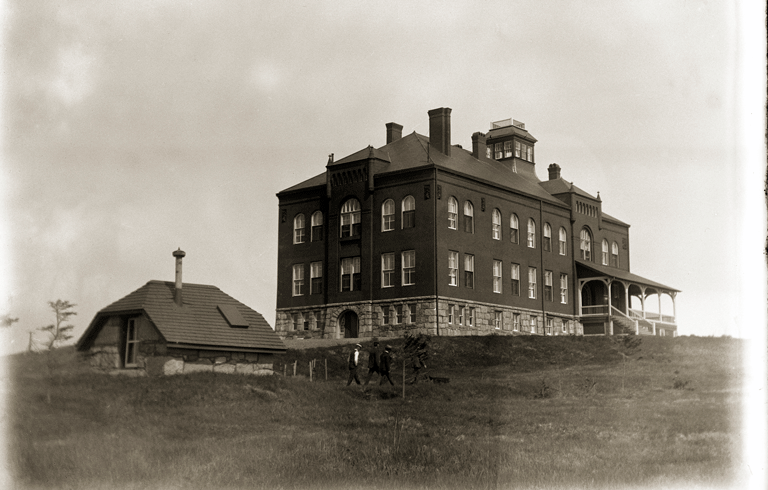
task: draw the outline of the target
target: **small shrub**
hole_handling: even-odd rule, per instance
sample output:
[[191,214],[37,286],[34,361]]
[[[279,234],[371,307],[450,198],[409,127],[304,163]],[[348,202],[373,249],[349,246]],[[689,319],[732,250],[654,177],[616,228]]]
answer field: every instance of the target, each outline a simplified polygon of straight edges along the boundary
[[542,379],[540,384],[533,396],[534,399],[539,399],[550,398],[552,395],[552,388],[547,384],[546,379]]
[[676,389],[681,390],[686,389],[690,389],[692,388],[688,388],[689,382],[688,380],[684,381],[680,379],[676,378],[675,378],[673,382],[673,388]]

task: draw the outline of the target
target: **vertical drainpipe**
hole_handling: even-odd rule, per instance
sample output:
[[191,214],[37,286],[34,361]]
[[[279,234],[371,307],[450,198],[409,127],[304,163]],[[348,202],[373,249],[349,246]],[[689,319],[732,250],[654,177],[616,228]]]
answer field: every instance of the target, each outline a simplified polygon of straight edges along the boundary
[[[374,153],[373,147],[369,145],[369,154],[367,164],[367,173],[368,177],[367,190],[368,196],[370,200],[369,221],[369,259],[371,262],[368,267],[369,271],[369,303],[370,313],[368,319],[370,323],[371,334],[373,334],[373,274],[374,266],[373,247],[375,223],[374,190],[374,171],[373,167]],[[362,212],[361,214],[361,223],[362,221]]]
[[438,230],[437,199],[437,181],[438,170],[436,165],[434,168],[434,188],[432,193],[433,199],[433,207],[434,213],[433,218],[434,232],[433,236],[434,250],[433,260],[434,266],[434,280],[435,302],[435,327],[436,335],[440,337],[439,322],[439,293],[438,270],[439,266],[438,261],[438,249],[437,245],[438,237],[437,238]]
[[546,326],[547,318],[545,308],[545,299],[543,293],[545,285],[545,271],[544,266],[543,243],[543,223],[543,202],[540,198],[539,203],[539,209],[540,213],[539,226],[541,231],[540,236],[540,242],[539,246],[540,252],[540,260],[542,276],[541,287],[541,303],[544,333],[546,336]]

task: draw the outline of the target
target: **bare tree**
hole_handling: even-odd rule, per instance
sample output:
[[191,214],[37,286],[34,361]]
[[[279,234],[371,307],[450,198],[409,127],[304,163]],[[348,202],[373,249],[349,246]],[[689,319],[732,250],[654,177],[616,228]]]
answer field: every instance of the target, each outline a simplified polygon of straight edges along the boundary
[[0,327],[4,328],[11,327],[13,323],[18,322],[20,318],[14,318],[9,315],[11,314],[6,314],[1,316],[0,317]]
[[60,300],[48,302],[50,308],[54,311],[56,318],[55,323],[37,329],[49,333],[51,338],[47,345],[47,349],[50,350],[73,337],[68,333],[75,327],[70,324],[66,324],[70,317],[77,314],[73,309],[76,305],[65,300]]

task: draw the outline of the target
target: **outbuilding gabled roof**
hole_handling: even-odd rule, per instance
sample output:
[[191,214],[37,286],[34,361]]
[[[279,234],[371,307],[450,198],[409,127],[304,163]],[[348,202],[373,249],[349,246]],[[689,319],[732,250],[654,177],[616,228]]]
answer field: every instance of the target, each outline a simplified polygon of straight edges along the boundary
[[77,350],[85,350],[109,317],[117,315],[129,315],[145,313],[170,346],[221,349],[249,352],[285,353],[286,347],[261,314],[226,294],[215,286],[184,283],[182,287],[183,297],[182,306],[178,306],[174,300],[175,283],[152,280],[140,288],[99,311],[77,343]]

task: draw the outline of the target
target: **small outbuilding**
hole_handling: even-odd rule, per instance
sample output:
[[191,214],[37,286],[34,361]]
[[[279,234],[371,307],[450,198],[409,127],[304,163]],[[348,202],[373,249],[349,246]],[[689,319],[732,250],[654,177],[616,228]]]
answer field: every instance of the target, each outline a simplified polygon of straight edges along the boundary
[[151,280],[142,287],[99,311],[77,343],[76,348],[95,370],[104,372],[140,376],[170,375],[194,372],[214,372],[265,375],[272,374],[274,357],[286,353],[286,347],[261,314],[226,294],[215,286],[181,283],[183,251],[179,250],[172,253],[176,260],[176,282]]

